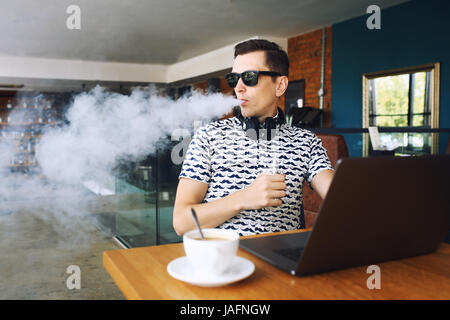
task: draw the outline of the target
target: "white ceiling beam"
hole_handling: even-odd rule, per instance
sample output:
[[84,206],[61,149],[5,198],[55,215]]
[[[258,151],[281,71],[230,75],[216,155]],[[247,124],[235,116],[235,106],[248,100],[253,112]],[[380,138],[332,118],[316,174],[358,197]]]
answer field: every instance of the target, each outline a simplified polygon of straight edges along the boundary
[[[203,75],[227,69],[232,67],[234,51],[234,47],[238,42],[210,52],[171,65],[105,62],[73,60],[21,57],[0,56],[0,77],[9,78],[59,79],[69,80],[100,81],[133,82],[166,83],[170,83]],[[250,38],[264,38],[277,43],[287,51],[287,39],[282,38],[264,37],[257,36]]]
[[91,81],[113,81],[136,82],[150,82],[163,83],[167,82],[166,76],[167,72],[167,65],[105,62],[84,61],[79,60],[45,59],[41,58],[15,57],[0,56],[0,77],[52,79],[80,80]]

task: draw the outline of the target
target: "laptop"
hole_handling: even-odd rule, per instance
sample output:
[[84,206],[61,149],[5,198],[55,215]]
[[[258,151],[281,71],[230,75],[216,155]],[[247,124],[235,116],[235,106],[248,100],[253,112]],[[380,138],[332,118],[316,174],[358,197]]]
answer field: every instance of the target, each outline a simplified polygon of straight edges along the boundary
[[346,158],[338,161],[334,178],[327,194],[322,203],[312,230],[306,232],[245,239],[240,241],[241,248],[293,275],[303,276],[358,266],[368,265],[430,253],[437,249],[449,230],[450,217],[450,156],[424,156],[422,157],[396,157]]

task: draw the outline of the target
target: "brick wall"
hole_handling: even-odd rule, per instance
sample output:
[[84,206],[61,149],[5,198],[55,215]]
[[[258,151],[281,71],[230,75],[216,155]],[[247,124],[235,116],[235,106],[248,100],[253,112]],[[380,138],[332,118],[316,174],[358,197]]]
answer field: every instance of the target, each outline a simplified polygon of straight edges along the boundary
[[[322,29],[288,39],[288,55],[290,60],[289,81],[305,79],[305,95],[304,106],[319,108],[319,99],[318,92],[320,88],[320,84],[322,45]],[[332,59],[331,55],[332,49],[332,27],[326,28],[325,66],[324,79],[324,119],[323,124],[325,128],[331,126],[331,67]]]
[[193,84],[192,86],[194,90],[199,90],[205,93],[206,93],[207,86],[207,82],[206,80],[204,81],[198,82]]

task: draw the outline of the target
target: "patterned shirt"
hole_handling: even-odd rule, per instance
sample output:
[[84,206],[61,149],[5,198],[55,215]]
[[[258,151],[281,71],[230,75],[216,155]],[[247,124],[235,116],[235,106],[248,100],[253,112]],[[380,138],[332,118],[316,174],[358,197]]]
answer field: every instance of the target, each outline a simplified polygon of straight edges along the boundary
[[282,198],[282,205],[254,210],[245,210],[223,223],[219,228],[236,230],[240,235],[246,235],[290,230],[304,228],[304,218],[302,200],[302,187],[305,180],[310,184],[313,177],[322,170],[333,170],[326,151],[322,145],[321,140],[311,131],[283,124],[277,128],[275,137],[271,141],[251,139],[242,128],[242,124],[238,118],[233,117],[208,124],[198,129],[190,143],[179,178],[187,178],[209,184],[203,203],[210,202],[224,197],[251,184],[261,172],[271,172],[275,160],[277,173],[286,174],[286,196]]

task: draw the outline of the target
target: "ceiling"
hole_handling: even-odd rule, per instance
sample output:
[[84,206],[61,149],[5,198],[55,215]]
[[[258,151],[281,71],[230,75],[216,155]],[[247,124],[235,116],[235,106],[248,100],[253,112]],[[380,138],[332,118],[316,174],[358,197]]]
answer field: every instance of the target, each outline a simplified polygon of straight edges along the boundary
[[[0,56],[30,57],[154,64],[173,64],[249,38],[254,36],[288,38],[348,19],[366,14],[366,9],[369,5],[374,4],[374,0],[177,0],[38,0],[16,0],[12,1],[0,0],[2,11],[0,22]],[[81,8],[81,30],[70,30],[65,26],[70,14],[65,11],[73,3]],[[383,8],[405,2],[405,0],[377,0],[376,4]]]

